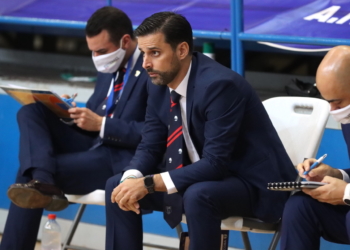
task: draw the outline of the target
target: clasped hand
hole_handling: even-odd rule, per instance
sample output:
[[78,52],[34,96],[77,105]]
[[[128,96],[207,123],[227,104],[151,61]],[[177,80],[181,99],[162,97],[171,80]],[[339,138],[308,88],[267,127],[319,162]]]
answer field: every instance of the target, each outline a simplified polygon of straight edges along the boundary
[[138,214],[140,214],[140,206],[138,202],[140,200],[145,196],[149,193],[148,192],[146,188],[144,187],[144,183],[143,178],[139,178],[137,179],[127,179],[122,183],[117,186],[113,191],[111,195],[111,202],[114,203],[118,203],[119,206],[122,210],[127,211],[133,211]]
[[343,199],[344,191],[347,184],[346,182],[342,180],[342,175],[340,171],[322,163],[317,167],[313,169],[306,175],[303,174],[304,172],[309,170],[311,165],[317,160],[315,159],[307,159],[302,163],[297,166],[298,171],[300,176],[304,178],[309,181],[317,181],[327,183],[329,184],[313,189],[304,188],[302,191],[307,194],[321,202],[337,205],[344,204]]

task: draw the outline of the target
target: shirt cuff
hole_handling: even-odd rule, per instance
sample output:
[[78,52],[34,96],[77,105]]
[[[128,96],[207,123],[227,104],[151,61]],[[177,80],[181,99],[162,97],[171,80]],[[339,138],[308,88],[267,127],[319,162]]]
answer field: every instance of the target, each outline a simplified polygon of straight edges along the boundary
[[169,172],[163,172],[165,173],[160,173],[160,174],[167,189],[167,193],[170,194],[178,192],[170,176]]
[[347,184],[346,189],[345,187],[343,199],[344,201],[345,199],[350,200],[350,184]]
[[343,177],[343,180],[348,183],[350,183],[350,179],[349,176],[344,170],[340,169],[338,170],[342,173]]
[[100,134],[99,134],[102,139],[104,136],[105,125],[106,117],[103,117],[101,127]]
[[143,176],[143,174],[139,171],[135,169],[131,169],[126,171],[125,171],[121,179],[121,182],[126,178],[130,176],[135,176],[137,178],[142,178]]

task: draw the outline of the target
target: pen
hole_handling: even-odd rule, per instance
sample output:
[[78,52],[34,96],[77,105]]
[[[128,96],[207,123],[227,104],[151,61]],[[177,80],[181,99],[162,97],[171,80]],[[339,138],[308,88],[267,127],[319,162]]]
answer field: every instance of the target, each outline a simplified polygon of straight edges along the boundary
[[70,99],[71,102],[73,102],[75,98],[76,98],[78,94],[76,92],[75,95],[74,93]]
[[327,156],[327,154],[325,154],[317,160],[315,160],[317,161],[313,163],[308,171],[306,171],[303,173],[304,175],[308,174],[311,170],[320,165],[322,162]]
[[72,103],[78,94],[76,93],[71,96],[73,97],[66,99],[68,98],[61,98],[70,105],[72,105]]

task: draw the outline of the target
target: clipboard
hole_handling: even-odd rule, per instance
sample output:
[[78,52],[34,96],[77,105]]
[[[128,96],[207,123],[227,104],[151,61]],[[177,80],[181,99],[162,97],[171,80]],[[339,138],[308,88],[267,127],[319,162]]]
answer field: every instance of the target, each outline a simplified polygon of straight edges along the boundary
[[49,90],[45,90],[25,88],[17,86],[6,86],[0,85],[0,86],[6,93],[12,97],[21,104],[25,105],[37,102],[41,102],[43,104],[47,107],[59,117],[62,118],[70,119],[70,116],[67,110],[73,107],[67,102],[63,100],[60,96],[53,92]]
[[299,191],[303,188],[309,188],[313,189],[327,184],[327,183],[311,181],[297,181],[299,182],[294,181],[292,182],[276,182],[268,183],[267,189],[275,191]]

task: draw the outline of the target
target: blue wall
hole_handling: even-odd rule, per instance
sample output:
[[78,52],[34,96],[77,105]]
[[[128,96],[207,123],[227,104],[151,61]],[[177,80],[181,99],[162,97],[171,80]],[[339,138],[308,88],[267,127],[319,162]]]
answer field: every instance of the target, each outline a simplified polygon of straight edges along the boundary
[[[0,95],[0,208],[5,209],[9,207],[10,202],[6,195],[7,188],[13,183],[18,167],[18,146],[19,138],[18,127],[16,121],[16,114],[20,106],[14,99],[6,95]],[[318,155],[319,156],[327,152],[328,156],[325,160],[325,163],[338,168],[347,168],[349,164],[347,150],[341,131],[337,130],[326,129],[325,133],[323,137]],[[169,228],[162,218],[162,214],[156,211],[155,213],[144,216],[144,228],[145,232],[167,236],[176,237],[176,231]],[[105,214],[103,206],[88,205],[86,211],[82,219],[85,222],[101,225],[105,225]],[[249,233],[252,243],[252,249],[267,249],[273,235],[261,234],[255,234]],[[66,210],[57,213],[58,218],[73,219],[79,205],[70,205]],[[239,232],[230,232],[230,247],[243,248],[243,244]],[[323,240],[321,250],[342,250],[348,249],[348,247],[324,241]],[[183,226],[186,230],[186,225]]]

